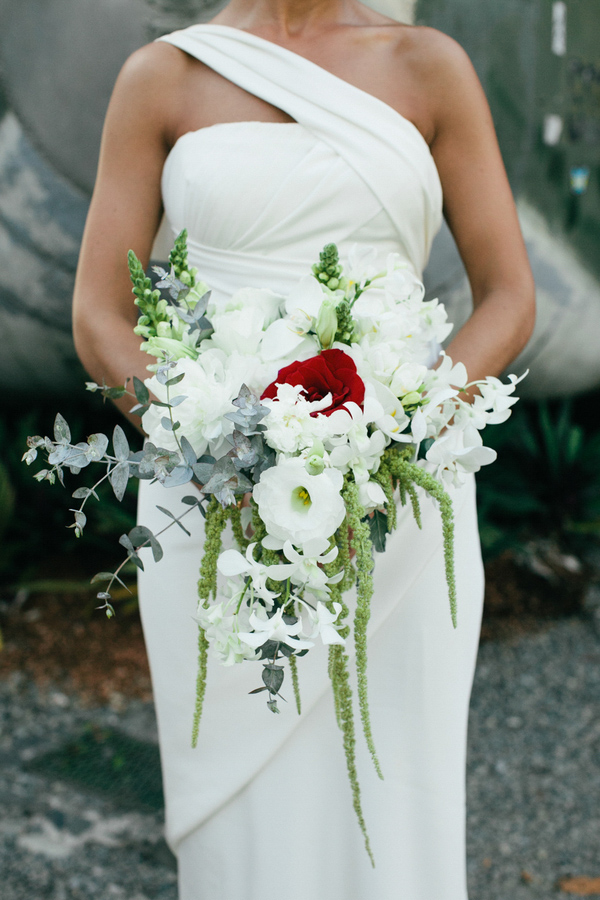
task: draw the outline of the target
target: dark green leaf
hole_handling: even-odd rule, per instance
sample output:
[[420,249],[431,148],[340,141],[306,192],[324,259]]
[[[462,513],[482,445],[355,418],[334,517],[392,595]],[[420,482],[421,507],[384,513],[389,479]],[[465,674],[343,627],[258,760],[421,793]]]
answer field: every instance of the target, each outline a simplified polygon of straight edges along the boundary
[[387,515],[379,510],[375,510],[372,516],[368,517],[371,539],[374,549],[378,552],[384,552],[386,545],[386,539],[388,532],[388,519]]
[[262,674],[263,682],[271,694],[278,694],[284,680],[284,667],[273,664],[268,664],[264,666]]

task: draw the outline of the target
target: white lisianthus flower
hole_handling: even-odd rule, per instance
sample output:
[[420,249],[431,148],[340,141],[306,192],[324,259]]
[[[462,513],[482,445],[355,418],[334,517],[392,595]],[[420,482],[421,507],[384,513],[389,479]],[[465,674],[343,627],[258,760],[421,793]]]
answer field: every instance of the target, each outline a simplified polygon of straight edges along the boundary
[[291,647],[295,650],[308,649],[315,645],[311,642],[297,638],[303,627],[300,618],[294,623],[289,624],[284,621],[284,611],[281,607],[276,613],[269,617],[266,610],[259,609],[252,612],[249,618],[249,626],[253,631],[239,634],[240,639],[249,646],[257,649],[268,641],[281,642]]
[[263,540],[263,545],[281,547],[289,540],[296,548],[302,548],[305,543],[316,538],[329,540],[346,516],[345,504],[340,494],[343,484],[343,476],[337,469],[327,468],[319,475],[309,475],[306,470],[304,458],[296,457],[280,459],[277,464],[262,473],[259,483],[254,487],[253,496],[258,505],[260,516],[268,532],[268,537]]
[[229,355],[235,351],[241,354],[253,355],[257,354],[263,337],[266,314],[257,307],[248,306],[241,309],[237,309],[216,313],[211,320],[214,331],[207,345],[222,350]]
[[318,353],[320,348],[318,340],[307,333],[314,329],[322,305],[325,299],[325,292],[312,274],[301,279],[291,292],[285,302],[285,316],[271,324],[266,330],[262,342],[261,353],[264,360],[281,360],[288,357],[292,360],[302,360]]

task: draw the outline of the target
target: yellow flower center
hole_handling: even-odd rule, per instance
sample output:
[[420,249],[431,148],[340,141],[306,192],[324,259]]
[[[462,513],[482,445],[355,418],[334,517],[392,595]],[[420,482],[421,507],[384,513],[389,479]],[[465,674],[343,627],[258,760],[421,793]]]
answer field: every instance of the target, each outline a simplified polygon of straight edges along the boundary
[[298,486],[292,493],[292,508],[296,511],[306,511],[313,504],[308,490],[302,486]]

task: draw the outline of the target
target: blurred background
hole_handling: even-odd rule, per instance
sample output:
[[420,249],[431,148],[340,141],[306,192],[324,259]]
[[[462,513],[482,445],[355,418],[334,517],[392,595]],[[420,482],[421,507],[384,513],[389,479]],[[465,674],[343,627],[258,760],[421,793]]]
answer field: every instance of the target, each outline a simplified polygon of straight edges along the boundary
[[[148,670],[142,643],[132,572],[122,593],[117,623],[100,620],[89,575],[120,561],[117,537],[134,525],[135,495],[130,490],[120,505],[107,493],[91,515],[85,538],[78,543],[68,529],[71,491],[36,483],[21,461],[27,435],[50,433],[57,409],[68,419],[75,441],[92,431],[111,431],[118,418],[83,388],[85,376],[75,356],[71,335],[70,305],[79,245],[95,176],[103,117],[118,69],[133,50],[162,33],[210,18],[225,4],[211,0],[0,0],[0,563],[0,683],[4,720],[0,752],[12,773],[1,797],[12,811],[0,854],[8,900],[30,897],[174,897],[173,862],[160,834],[160,785]],[[512,420],[485,437],[499,452],[499,461],[478,477],[480,527],[488,580],[482,651],[474,695],[470,781],[472,817],[470,871],[473,900],[546,896],[556,888],[584,896],[600,896],[600,860],[592,872],[600,825],[584,801],[600,783],[597,722],[600,615],[600,389],[600,3],[595,0],[372,0],[370,5],[403,22],[433,26],[455,37],[469,53],[488,97],[537,283],[538,319],[533,337],[511,371],[531,370]],[[458,326],[469,316],[470,294],[465,272],[447,227],[437,237],[425,278],[429,296],[439,296]],[[526,752],[543,761],[510,780],[519,797],[509,804],[505,754]],[[526,793],[531,807],[544,810],[537,833],[546,835],[528,863],[531,818],[515,819]],[[497,785],[495,826],[508,829],[505,835],[488,834],[476,817],[479,803],[486,822],[490,785]],[[530,688],[508,698],[507,685],[494,674],[508,664]],[[562,732],[580,746],[584,731],[595,760],[592,767],[556,736]],[[520,733],[521,725],[500,727],[504,702],[507,720],[529,722],[520,743],[504,744]],[[504,755],[490,772],[479,739]],[[548,712],[543,687],[555,679],[557,693]],[[556,796],[542,781],[562,781],[564,792]],[[547,735],[539,722],[547,714],[555,731]],[[568,680],[580,687],[576,702],[568,692]]]

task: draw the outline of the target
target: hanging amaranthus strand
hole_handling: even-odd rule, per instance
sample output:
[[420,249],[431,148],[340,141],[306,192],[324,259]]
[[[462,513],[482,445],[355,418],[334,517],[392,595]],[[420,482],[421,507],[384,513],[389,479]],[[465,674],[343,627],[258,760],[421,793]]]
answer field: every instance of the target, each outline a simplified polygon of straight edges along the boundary
[[[217,589],[217,563],[222,545],[222,534],[225,527],[230,508],[224,510],[213,496],[208,505],[206,517],[205,541],[198,585],[198,594],[206,607],[211,596],[216,597]],[[192,747],[196,748],[206,688],[208,642],[203,629],[199,625],[198,648],[198,672],[196,684],[196,693],[192,732]]]
[[446,580],[448,588],[450,607],[453,625],[457,627],[457,603],[454,558],[454,520],[452,503],[451,499],[440,483],[430,474],[416,464],[409,462],[399,454],[397,455],[389,454],[389,467],[393,476],[399,480],[400,487],[404,487],[413,501],[413,511],[418,523],[420,523],[420,511],[417,519],[418,500],[414,501],[409,486],[418,485],[439,502],[442,522],[444,555]]
[[357,603],[354,621],[354,634],[359,704],[364,735],[378,776],[383,778],[374,743],[372,733],[368,701],[367,670],[367,629],[370,616],[370,604],[373,591],[372,571],[373,567],[372,546],[369,526],[365,520],[365,511],[359,500],[359,489],[354,481],[346,480],[342,495],[346,503],[348,523],[352,533],[351,544],[356,553],[357,583]]

